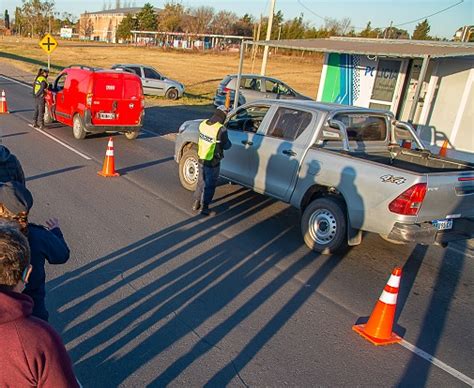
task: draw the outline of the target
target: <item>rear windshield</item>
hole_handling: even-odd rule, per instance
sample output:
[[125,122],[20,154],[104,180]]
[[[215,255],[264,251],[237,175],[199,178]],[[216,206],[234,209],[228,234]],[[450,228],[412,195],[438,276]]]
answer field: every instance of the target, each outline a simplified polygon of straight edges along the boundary
[[129,99],[136,98],[138,99],[141,95],[141,80],[133,76],[125,73],[123,74],[97,74],[95,78],[94,89],[94,93],[97,98],[124,98]]
[[229,81],[230,81],[232,77],[231,76],[227,76],[221,81],[220,86],[226,86]]
[[136,79],[125,78],[124,83],[124,98],[127,99],[137,99],[141,96],[142,92],[142,88],[140,80]]
[[[384,117],[380,116],[375,116],[364,114],[349,114],[345,113],[336,115],[334,119],[338,120],[345,124],[349,141],[356,141],[360,142],[371,141],[385,141],[387,136],[387,123]],[[322,133],[322,140],[328,140],[326,141],[336,140],[340,138],[337,133],[335,133],[328,127],[324,127]]]

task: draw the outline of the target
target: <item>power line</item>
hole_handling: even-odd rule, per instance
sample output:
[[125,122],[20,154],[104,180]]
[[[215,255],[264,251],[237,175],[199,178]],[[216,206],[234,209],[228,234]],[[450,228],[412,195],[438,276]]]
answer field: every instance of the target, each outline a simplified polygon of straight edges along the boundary
[[[465,1],[461,0],[456,3],[445,8],[435,12],[429,15],[419,18],[406,22],[394,25],[391,27],[398,27],[410,24],[426,19],[444,12],[459,5]],[[298,4],[306,10],[317,17],[325,21],[329,19],[329,17],[320,15],[315,12],[304,4],[301,0],[297,0]],[[357,27],[353,26],[354,29],[359,29],[363,30],[367,27]],[[389,27],[384,27],[387,28]]]
[[421,20],[427,19],[431,17],[441,13],[457,6],[464,2],[464,0],[460,0],[459,2],[443,9],[429,15],[416,19],[410,21],[395,25],[395,27],[403,26],[409,24],[411,24],[417,22]]

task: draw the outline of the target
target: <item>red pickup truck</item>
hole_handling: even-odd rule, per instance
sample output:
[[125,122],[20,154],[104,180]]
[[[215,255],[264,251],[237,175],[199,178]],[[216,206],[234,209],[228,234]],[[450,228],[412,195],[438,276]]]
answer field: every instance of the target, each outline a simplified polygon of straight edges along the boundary
[[46,96],[45,123],[50,123],[55,120],[73,128],[73,134],[76,139],[84,139],[86,135],[90,133],[119,132],[124,134],[126,138],[132,140],[138,137],[144,119],[144,97],[140,78],[133,74],[118,71],[98,69],[82,66],[72,66],[62,71],[49,87]]

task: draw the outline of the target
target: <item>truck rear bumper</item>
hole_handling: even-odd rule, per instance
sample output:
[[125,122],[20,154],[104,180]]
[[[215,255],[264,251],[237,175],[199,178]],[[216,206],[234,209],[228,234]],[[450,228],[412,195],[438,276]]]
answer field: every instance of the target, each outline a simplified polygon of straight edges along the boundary
[[438,231],[435,226],[428,222],[419,224],[410,224],[396,223],[387,238],[402,242],[413,242],[425,245],[438,244],[445,244],[454,241],[470,239],[474,237],[474,218],[461,218],[454,220],[452,229],[448,230]]
[[120,126],[114,125],[106,126],[102,125],[100,126],[92,124],[91,115],[90,110],[85,110],[84,115],[84,126],[87,132],[93,133],[116,132],[124,133],[125,132],[131,132],[140,131],[143,122],[144,114],[141,115],[139,124],[134,126]]

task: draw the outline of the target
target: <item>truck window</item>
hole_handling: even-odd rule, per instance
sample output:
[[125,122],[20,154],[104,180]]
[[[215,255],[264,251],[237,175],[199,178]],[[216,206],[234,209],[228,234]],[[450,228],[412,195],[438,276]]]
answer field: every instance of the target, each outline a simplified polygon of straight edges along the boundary
[[247,108],[238,110],[232,117],[230,117],[225,125],[227,129],[232,130],[256,133],[263,120],[269,109],[269,106],[252,106]]
[[268,136],[270,136],[287,140],[294,140],[307,128],[310,123],[312,118],[312,114],[308,112],[288,108],[280,107],[276,112],[273,118],[267,133]]
[[250,90],[260,91],[260,79],[254,78],[242,78],[241,81],[241,88],[245,89]]
[[65,85],[67,74],[68,73],[63,73],[63,74],[59,76],[56,80],[54,85],[54,89],[55,91],[59,91],[63,90]]
[[387,126],[385,118],[380,116],[373,116],[361,114],[341,114],[334,117],[334,118],[344,123],[346,127],[349,141],[358,141],[362,142],[367,141],[385,141],[387,134]]

